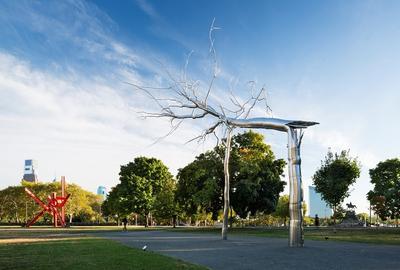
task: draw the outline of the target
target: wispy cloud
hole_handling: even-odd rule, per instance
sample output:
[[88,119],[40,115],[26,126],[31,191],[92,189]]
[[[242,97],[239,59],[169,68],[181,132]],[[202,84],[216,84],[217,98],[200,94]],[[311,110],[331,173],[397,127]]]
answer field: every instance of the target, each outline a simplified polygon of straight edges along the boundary
[[[0,51],[0,139],[2,148],[7,155],[1,155],[0,160],[6,164],[13,164],[2,170],[2,185],[16,184],[21,177],[19,167],[24,158],[35,158],[40,160],[39,172],[42,180],[51,179],[55,171],[66,174],[93,191],[98,184],[115,185],[120,165],[139,155],[152,155],[163,159],[174,171],[188,162],[195,154],[205,149],[193,145],[185,146],[182,142],[195,136],[200,132],[199,128],[188,124],[186,129],[178,131],[176,136],[167,138],[161,145],[150,146],[155,140],[168,132],[169,123],[159,119],[145,121],[138,116],[137,111],[145,109],[151,111],[154,105],[124,82],[128,81],[144,85],[152,85],[163,82],[159,74],[163,68],[156,60],[164,57],[148,51],[144,55],[116,39],[113,32],[117,27],[108,16],[89,3],[78,1],[71,1],[48,8],[53,14],[49,15],[41,10],[43,6],[30,3],[6,7],[1,13],[10,12],[2,19],[17,28],[43,36],[49,41],[40,46],[47,46],[49,51],[46,60],[53,59],[49,65],[31,59],[33,51],[16,52]],[[58,60],[58,55],[51,55],[55,46],[64,46],[66,51],[59,53],[71,58],[63,62]],[[22,16],[12,18],[16,11]],[[24,44],[16,44],[17,47],[26,48]],[[170,67],[175,70],[174,65],[169,63]]]
[[161,18],[157,11],[155,9],[150,3],[145,0],[138,0],[136,1],[139,7],[149,16],[153,19],[160,20]]
[[[184,164],[183,160],[187,160],[197,152],[191,147],[182,145],[180,137],[171,137],[164,142],[162,147],[156,146],[148,148],[161,134],[165,134],[169,128],[167,122],[156,120],[149,122],[140,119],[136,113],[138,104],[146,104],[146,100],[124,94],[120,87],[116,88],[112,81],[107,83],[95,78],[76,77],[72,80],[36,69],[28,62],[6,53],[0,53],[0,60],[0,135],[1,145],[8,155],[1,155],[1,159],[13,160],[16,164],[8,169],[4,169],[3,173],[13,176],[6,180],[3,185],[17,183],[21,172],[17,169],[23,158],[39,158],[41,166],[38,172],[42,172],[41,179],[50,178],[54,170],[61,172],[66,172],[84,185],[93,189],[100,181],[109,185],[115,184],[118,166],[111,168],[115,162],[122,164],[135,156],[152,154],[163,159],[175,170]],[[87,164],[87,169],[78,167],[66,169],[64,164],[76,163],[77,159],[81,161],[82,165]],[[177,134],[183,137],[194,136],[196,131],[190,128]],[[97,160],[111,165],[99,167],[91,164]],[[170,152],[180,153],[175,157],[171,157]],[[91,170],[94,174],[88,175],[84,170]],[[93,161],[82,160],[82,157],[89,158]],[[81,152],[82,156],[76,156],[76,152]],[[101,152],[102,157],[97,156]]]

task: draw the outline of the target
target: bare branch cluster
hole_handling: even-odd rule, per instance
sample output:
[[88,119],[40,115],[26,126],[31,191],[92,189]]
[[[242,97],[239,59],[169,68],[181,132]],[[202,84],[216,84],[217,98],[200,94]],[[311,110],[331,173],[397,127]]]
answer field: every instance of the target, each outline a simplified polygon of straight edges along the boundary
[[208,135],[213,134],[217,137],[216,130],[220,127],[224,128],[229,127],[234,128],[229,123],[229,119],[247,119],[254,108],[259,102],[264,101],[267,107],[267,112],[270,109],[266,102],[266,91],[264,87],[257,91],[255,90],[256,84],[254,81],[247,82],[250,89],[251,96],[246,100],[242,100],[234,95],[231,88],[229,99],[224,99],[225,103],[218,103],[211,105],[210,99],[219,70],[216,53],[215,44],[215,40],[213,36],[214,31],[221,29],[215,25],[215,18],[210,26],[209,35],[210,48],[209,51],[212,61],[213,69],[212,76],[208,84],[204,88],[199,80],[194,80],[189,77],[187,71],[193,52],[190,52],[186,60],[181,78],[178,79],[166,70],[167,79],[171,82],[168,87],[147,87],[132,83],[128,83],[144,93],[158,106],[159,111],[155,112],[140,112],[143,117],[168,118],[171,124],[171,129],[163,138],[168,136],[178,129],[184,120],[195,119],[212,118],[213,124],[202,132],[202,134],[190,140],[189,142],[196,140],[203,142]]

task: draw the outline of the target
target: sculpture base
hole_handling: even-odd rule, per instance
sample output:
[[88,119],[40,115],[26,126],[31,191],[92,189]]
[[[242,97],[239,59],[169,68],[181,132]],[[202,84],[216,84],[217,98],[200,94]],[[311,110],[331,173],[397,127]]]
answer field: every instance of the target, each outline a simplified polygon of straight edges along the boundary
[[345,217],[341,223],[336,225],[336,227],[346,228],[351,227],[363,227],[364,225],[364,223],[359,220],[355,214],[355,212],[353,211],[346,211],[346,213]]

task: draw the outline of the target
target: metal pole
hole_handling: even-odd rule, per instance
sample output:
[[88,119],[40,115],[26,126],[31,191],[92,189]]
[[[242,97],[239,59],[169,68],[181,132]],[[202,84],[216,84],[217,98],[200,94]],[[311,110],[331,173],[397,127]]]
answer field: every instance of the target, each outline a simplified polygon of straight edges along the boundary
[[230,191],[229,180],[230,176],[229,175],[229,161],[230,155],[231,133],[231,128],[227,126],[227,133],[225,149],[224,166],[225,183],[224,188],[224,203],[223,216],[222,237],[223,240],[227,240],[228,223],[229,213],[230,200],[229,195]]
[[302,203],[303,199],[302,183],[301,174],[301,162],[300,151],[301,137],[299,138],[298,129],[289,128],[288,133],[288,156],[289,184],[290,188],[289,205],[290,218],[289,231],[289,247],[303,247],[304,243],[303,228]]

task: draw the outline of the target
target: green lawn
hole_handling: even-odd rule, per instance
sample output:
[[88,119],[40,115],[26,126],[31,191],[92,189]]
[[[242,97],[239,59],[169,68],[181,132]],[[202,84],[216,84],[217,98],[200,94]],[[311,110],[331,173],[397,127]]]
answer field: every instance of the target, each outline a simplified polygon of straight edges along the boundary
[[[400,245],[400,228],[336,228],[338,229],[324,227],[316,228],[306,228],[304,230],[305,240],[339,241],[358,242],[364,243],[383,244]],[[256,228],[237,228],[229,229],[228,233],[232,235],[250,235],[264,237],[273,237],[288,238],[288,229],[282,228]],[[174,229],[176,231],[206,233],[220,233],[222,229],[206,227],[206,228],[181,227]]]
[[200,270],[205,268],[151,252],[130,248],[113,241],[103,239],[87,237],[74,237],[48,241],[49,240],[43,239],[39,242],[19,243],[4,243],[0,244],[0,269],[72,269],[76,270],[83,269],[162,269],[193,269]]
[[[206,268],[154,253],[124,246],[116,242],[95,237],[97,232],[112,231],[120,231],[122,227],[75,227],[64,229],[56,229],[49,227],[36,227],[28,229],[16,228],[0,228],[0,269],[55,269],[111,269],[205,269]],[[342,229],[322,228],[305,228],[305,240],[338,241],[363,242],[364,243],[400,245],[400,228],[364,228]],[[234,228],[229,230],[229,235],[249,235],[261,237],[275,237],[288,238],[288,229],[280,228]],[[208,227],[204,228],[182,227],[175,229],[154,227],[150,230],[157,229],[183,232],[206,233],[220,234],[220,229]],[[142,227],[130,227],[129,230],[146,230]]]
[[[360,242],[364,243],[383,244],[400,245],[400,228],[363,228],[335,229],[331,227],[321,227],[319,228],[305,227],[305,240],[339,241]],[[55,229],[51,227],[33,227],[29,229],[20,228],[20,227],[9,228],[0,227],[0,241],[5,238],[14,237],[20,238],[23,237],[47,237],[51,233],[51,238],[68,236],[96,236],[96,232],[103,231],[121,231],[123,227],[111,226],[90,226],[84,227],[78,226],[64,229],[59,228]],[[242,235],[251,235],[263,237],[275,237],[288,238],[288,228],[262,228],[258,227],[248,228],[237,228],[229,229],[229,234],[233,235],[237,234]],[[185,232],[204,233],[212,233],[219,234],[222,229],[211,227],[178,227],[174,229],[170,228],[153,227],[149,228],[129,226],[128,230],[165,230]]]
[[[74,226],[67,228],[56,228],[49,226],[33,226],[29,228],[24,228],[17,226],[0,226],[0,239],[12,237],[12,238],[31,237],[36,237],[41,236],[45,237],[49,235],[53,237],[57,235],[93,235],[93,233],[102,232],[122,231],[122,226]],[[132,231],[133,230],[156,230],[161,228],[154,227],[150,228],[146,228],[139,226],[137,227],[133,226],[129,226],[128,230]]]

